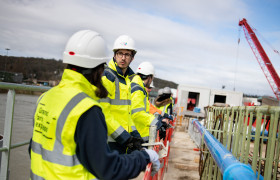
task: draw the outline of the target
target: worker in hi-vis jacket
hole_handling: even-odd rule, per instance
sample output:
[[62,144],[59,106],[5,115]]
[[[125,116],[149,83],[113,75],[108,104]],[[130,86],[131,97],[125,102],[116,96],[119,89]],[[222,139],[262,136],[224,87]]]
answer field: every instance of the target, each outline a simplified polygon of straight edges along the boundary
[[171,115],[172,113],[172,109],[173,105],[172,104],[171,89],[168,87],[163,88],[165,89],[160,89],[158,92],[158,96],[155,100],[156,109],[157,108],[163,111],[162,116],[165,112],[166,114]]
[[[149,127],[153,125],[156,125],[160,131],[163,124],[169,123],[168,122],[168,120],[163,118],[162,116],[153,116],[155,115],[149,113],[150,104],[149,101],[148,97],[149,97],[147,92],[146,87],[150,87],[150,85],[152,82],[154,75],[154,69],[153,65],[149,62],[142,62],[137,69],[137,75],[134,76],[131,82],[132,104],[132,118],[136,126],[136,127],[144,141],[148,141],[149,137]],[[162,133],[160,133],[160,134],[162,138]],[[163,126],[166,127],[168,126]]]
[[[160,109],[156,107],[152,104],[150,102],[150,107],[149,112],[152,114],[156,115],[158,114],[164,117],[164,118],[168,118],[169,120],[173,121],[173,116],[168,114],[161,110],[165,109],[163,107]],[[163,93],[163,89],[159,89],[158,92],[158,96],[155,101],[157,103],[160,103],[158,102],[157,102],[160,95],[161,96]],[[149,95],[149,91],[150,92],[152,88],[146,88],[146,89]]]
[[33,135],[30,144],[31,168],[31,179],[98,179],[130,179],[138,176],[141,171],[145,170],[146,165],[150,162],[153,162],[153,171],[159,170],[159,162],[157,153],[152,150],[147,150],[135,151],[130,154],[121,155],[116,151],[110,151],[107,142],[107,129],[104,116],[101,105],[97,102],[99,98],[105,98],[108,93],[102,84],[101,79],[105,64],[108,59],[106,53],[106,45],[104,40],[97,32],[89,30],[84,30],[76,33],[70,38],[66,46],[63,56],[63,63],[67,63],[67,67],[63,73],[60,84],[41,95],[37,102],[37,106],[34,118],[34,124]]
[[143,141],[133,122],[131,118],[131,102],[130,81],[129,77],[135,74],[129,66],[131,62],[132,62],[137,51],[136,50],[134,40],[129,36],[125,35],[121,35],[115,40],[113,48],[114,56],[110,61],[107,68],[105,70],[102,78],[102,82],[105,87],[109,93],[108,97],[99,100],[103,108],[108,129],[108,143],[111,150],[117,150],[119,153],[124,154],[127,152],[130,152],[134,150],[141,149]]

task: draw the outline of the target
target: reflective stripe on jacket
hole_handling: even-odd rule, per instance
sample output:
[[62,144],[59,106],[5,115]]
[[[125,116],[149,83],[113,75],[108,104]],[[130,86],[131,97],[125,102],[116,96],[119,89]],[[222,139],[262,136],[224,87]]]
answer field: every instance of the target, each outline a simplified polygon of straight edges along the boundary
[[62,79],[58,86],[51,89],[45,93],[39,98],[37,108],[34,117],[34,124],[33,135],[31,145],[31,179],[96,179],[79,161],[76,154],[76,144],[74,138],[77,123],[81,115],[93,106],[97,106],[101,107],[97,101],[95,94],[96,87],[90,84],[84,76],[74,71],[66,69],[63,74]]
[[112,142],[116,141],[121,144],[125,143],[130,137],[130,132],[137,131],[135,126],[131,118],[131,100],[130,81],[129,77],[133,75],[134,73],[129,67],[125,76],[123,74],[121,70],[117,65],[113,58],[109,63],[107,68],[105,70],[102,78],[102,82],[105,87],[109,93],[108,97],[104,99],[100,99],[100,103],[102,106],[105,117],[108,130],[108,142]]
[[149,108],[150,106],[148,98],[148,94],[145,88],[142,79],[137,75],[132,79],[131,84],[132,104],[132,118],[135,124],[137,129],[144,140],[147,141],[149,136],[149,127],[152,125],[156,125],[157,121],[158,122],[157,118],[153,115],[149,113]]

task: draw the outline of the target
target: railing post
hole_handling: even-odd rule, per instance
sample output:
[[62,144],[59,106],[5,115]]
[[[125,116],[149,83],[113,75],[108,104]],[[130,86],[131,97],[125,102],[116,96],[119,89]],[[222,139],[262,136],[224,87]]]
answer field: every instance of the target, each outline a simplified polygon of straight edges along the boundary
[[11,138],[13,123],[14,108],[15,98],[15,91],[16,90],[12,89],[8,91],[7,98],[6,110],[5,119],[4,132],[3,143],[3,147],[6,150],[2,151],[2,159],[1,166],[0,179],[7,179],[8,175],[9,160],[11,143]]
[[[157,126],[153,125],[151,127],[150,125],[149,134],[149,143],[155,143],[156,137],[157,133],[156,135],[157,131],[156,130]],[[153,146],[149,146],[148,149],[153,149]]]
[[[3,144],[3,137],[0,133],[0,148],[2,148]],[[0,173],[1,171],[1,163],[2,151],[0,151]]]
[[10,83],[0,82],[0,89],[7,89],[9,90],[7,96],[6,110],[4,126],[4,133],[2,142],[0,141],[1,145],[0,146],[0,158],[1,156],[0,163],[0,180],[5,180],[9,178],[9,164],[10,150],[13,148],[19,147],[25,145],[29,143],[29,140],[24,142],[21,142],[13,145],[12,146],[11,141],[13,122],[14,109],[15,97],[15,90],[33,91],[40,92],[44,92],[50,89],[52,87],[37,86],[18,84],[14,83]]

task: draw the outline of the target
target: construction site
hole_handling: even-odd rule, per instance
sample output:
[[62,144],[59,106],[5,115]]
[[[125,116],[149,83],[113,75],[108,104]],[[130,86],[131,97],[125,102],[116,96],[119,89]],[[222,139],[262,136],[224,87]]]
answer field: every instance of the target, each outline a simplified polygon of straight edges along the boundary
[[[280,112],[279,102],[280,98],[280,79],[275,69],[253,30],[245,19],[239,20],[239,26],[243,28],[245,36],[273,92],[276,97],[244,97],[243,92],[234,91],[182,84],[173,89],[174,106],[172,114],[173,119],[166,130],[165,138],[160,140],[158,132],[150,127],[149,144],[148,148],[155,150],[159,154],[160,164],[160,170],[152,176],[152,163],[148,164],[145,171],[141,173],[136,179],[151,180],[188,180],[211,179],[280,179],[280,139],[278,135],[280,120],[279,116]],[[30,179],[30,157],[28,151],[28,147],[33,130],[34,112],[36,108],[36,103],[41,94],[51,89],[50,82],[38,80],[33,84],[34,77],[27,80],[32,84],[20,84],[18,79],[22,74],[16,76],[12,73],[3,72],[4,76],[0,85],[0,179]],[[149,97],[152,103],[157,95],[159,88],[156,83],[153,89],[154,96]]]

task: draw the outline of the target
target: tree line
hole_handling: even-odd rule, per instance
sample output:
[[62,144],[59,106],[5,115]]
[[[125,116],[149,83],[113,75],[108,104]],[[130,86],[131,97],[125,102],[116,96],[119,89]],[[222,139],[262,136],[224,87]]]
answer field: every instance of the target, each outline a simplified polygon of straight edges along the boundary
[[[23,57],[5,56],[1,56],[0,54],[0,71],[6,72],[21,73],[23,74],[23,79],[30,79],[35,78],[39,80],[57,80],[61,79],[61,76],[65,68],[65,64],[62,63],[62,60],[50,59],[39,58],[33,57]],[[178,84],[175,83],[171,81],[167,81],[159,78],[155,78],[154,81],[154,86],[157,88],[161,88],[168,87],[177,89]]]

